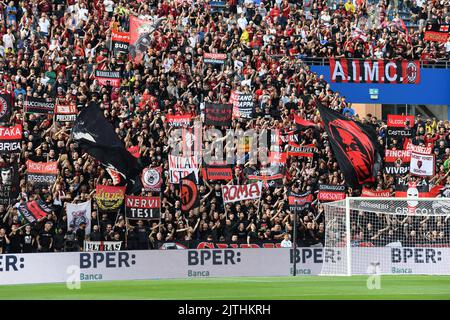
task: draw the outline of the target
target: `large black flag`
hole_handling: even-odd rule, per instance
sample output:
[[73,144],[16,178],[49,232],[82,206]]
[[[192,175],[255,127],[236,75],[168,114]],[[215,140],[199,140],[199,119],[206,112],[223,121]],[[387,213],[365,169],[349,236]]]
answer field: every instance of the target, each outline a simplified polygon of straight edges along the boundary
[[72,136],[73,140],[78,142],[81,148],[104,165],[108,169],[114,170],[127,180],[129,188],[139,180],[138,176],[141,169],[137,159],[126,149],[123,143],[117,136],[111,123],[106,120],[97,104],[91,103],[87,108],[83,109],[77,118],[72,129]]
[[365,183],[374,183],[377,172],[381,169],[381,157],[378,148],[376,136],[373,130],[344,116],[337,112],[324,106],[319,103],[318,108],[326,130],[332,148],[339,165],[345,177],[347,184],[353,188],[358,187]]
[[195,174],[193,171],[192,173],[181,179],[180,186],[181,207],[183,212],[188,212],[192,209],[194,209],[200,206],[200,202]]

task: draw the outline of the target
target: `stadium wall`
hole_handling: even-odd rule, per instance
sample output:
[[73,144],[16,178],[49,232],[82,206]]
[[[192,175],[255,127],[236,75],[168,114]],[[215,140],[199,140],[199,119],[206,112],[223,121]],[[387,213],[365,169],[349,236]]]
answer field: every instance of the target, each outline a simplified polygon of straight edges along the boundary
[[[330,66],[310,66],[311,70],[324,77],[334,91],[338,91],[342,95],[346,97],[348,102],[357,103],[384,104],[412,104],[435,105],[445,105],[450,106],[450,69],[444,69],[422,68],[420,82],[419,84],[372,84],[364,83],[360,84],[346,83],[336,83],[330,82]],[[378,89],[378,97],[375,99],[371,99],[370,89]]]
[[[293,271],[293,250],[285,248],[275,248],[271,249],[225,249],[126,251],[18,254],[10,254],[0,255],[0,284],[64,283],[78,281],[133,280],[210,277],[261,276],[290,276]],[[382,274],[450,274],[450,248],[410,248],[400,247],[362,248],[354,247],[352,251],[352,274],[366,274],[370,263],[379,262]],[[345,248],[329,248],[312,247],[296,249],[297,275],[319,275],[326,264],[328,270],[345,270]]]

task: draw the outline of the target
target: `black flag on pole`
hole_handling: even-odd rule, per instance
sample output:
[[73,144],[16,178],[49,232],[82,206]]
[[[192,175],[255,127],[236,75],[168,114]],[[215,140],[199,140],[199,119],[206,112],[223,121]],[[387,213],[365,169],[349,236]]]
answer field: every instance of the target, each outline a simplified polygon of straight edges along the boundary
[[377,172],[381,169],[381,158],[377,143],[376,135],[373,130],[355,121],[350,119],[335,111],[329,108],[325,107],[319,103],[318,108],[325,127],[326,132],[332,148],[339,165],[345,177],[347,184],[353,188],[358,187],[365,183],[374,183]]
[[72,129],[72,136],[73,140],[79,143],[80,147],[93,157],[99,161],[108,169],[113,170],[120,174],[127,182],[130,188],[137,180],[141,169],[137,159],[126,149],[123,143],[116,134],[111,123],[109,123],[103,115],[102,112],[96,103],[92,103],[80,113],[77,118]]
[[192,209],[194,209],[200,206],[200,202],[195,174],[193,171],[192,173],[181,179],[180,185],[180,189],[181,205],[182,212],[188,212]]

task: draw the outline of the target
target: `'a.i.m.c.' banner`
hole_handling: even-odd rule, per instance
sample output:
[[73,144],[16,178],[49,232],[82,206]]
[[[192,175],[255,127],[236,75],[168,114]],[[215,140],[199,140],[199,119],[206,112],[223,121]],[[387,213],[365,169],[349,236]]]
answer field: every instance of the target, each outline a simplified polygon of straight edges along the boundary
[[331,82],[348,83],[376,83],[399,84],[420,84],[420,61],[398,60],[371,60],[349,59],[336,59],[330,58],[330,78]]

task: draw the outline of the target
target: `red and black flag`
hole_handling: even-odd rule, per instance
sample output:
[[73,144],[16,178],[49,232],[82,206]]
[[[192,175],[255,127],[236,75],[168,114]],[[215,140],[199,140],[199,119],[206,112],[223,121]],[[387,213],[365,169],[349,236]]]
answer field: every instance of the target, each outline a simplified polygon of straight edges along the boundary
[[24,203],[19,205],[18,208],[19,213],[29,222],[32,223],[38,221],[46,216],[53,211],[52,210],[46,203],[41,200],[36,200],[38,201],[33,201]]
[[332,148],[340,168],[344,174],[347,184],[352,187],[358,187],[365,183],[373,183],[377,174],[381,167],[381,158],[377,142],[376,135],[372,129],[354,121],[333,110],[323,106],[319,102],[318,107]]
[[195,173],[191,173],[185,177],[181,179],[180,185],[180,189],[181,205],[182,212],[187,212],[200,206],[200,202]]
[[299,213],[309,209],[313,200],[313,197],[310,191],[308,191],[301,193],[297,193],[291,190],[289,190],[288,195],[288,202],[290,211],[294,212],[295,213]]

